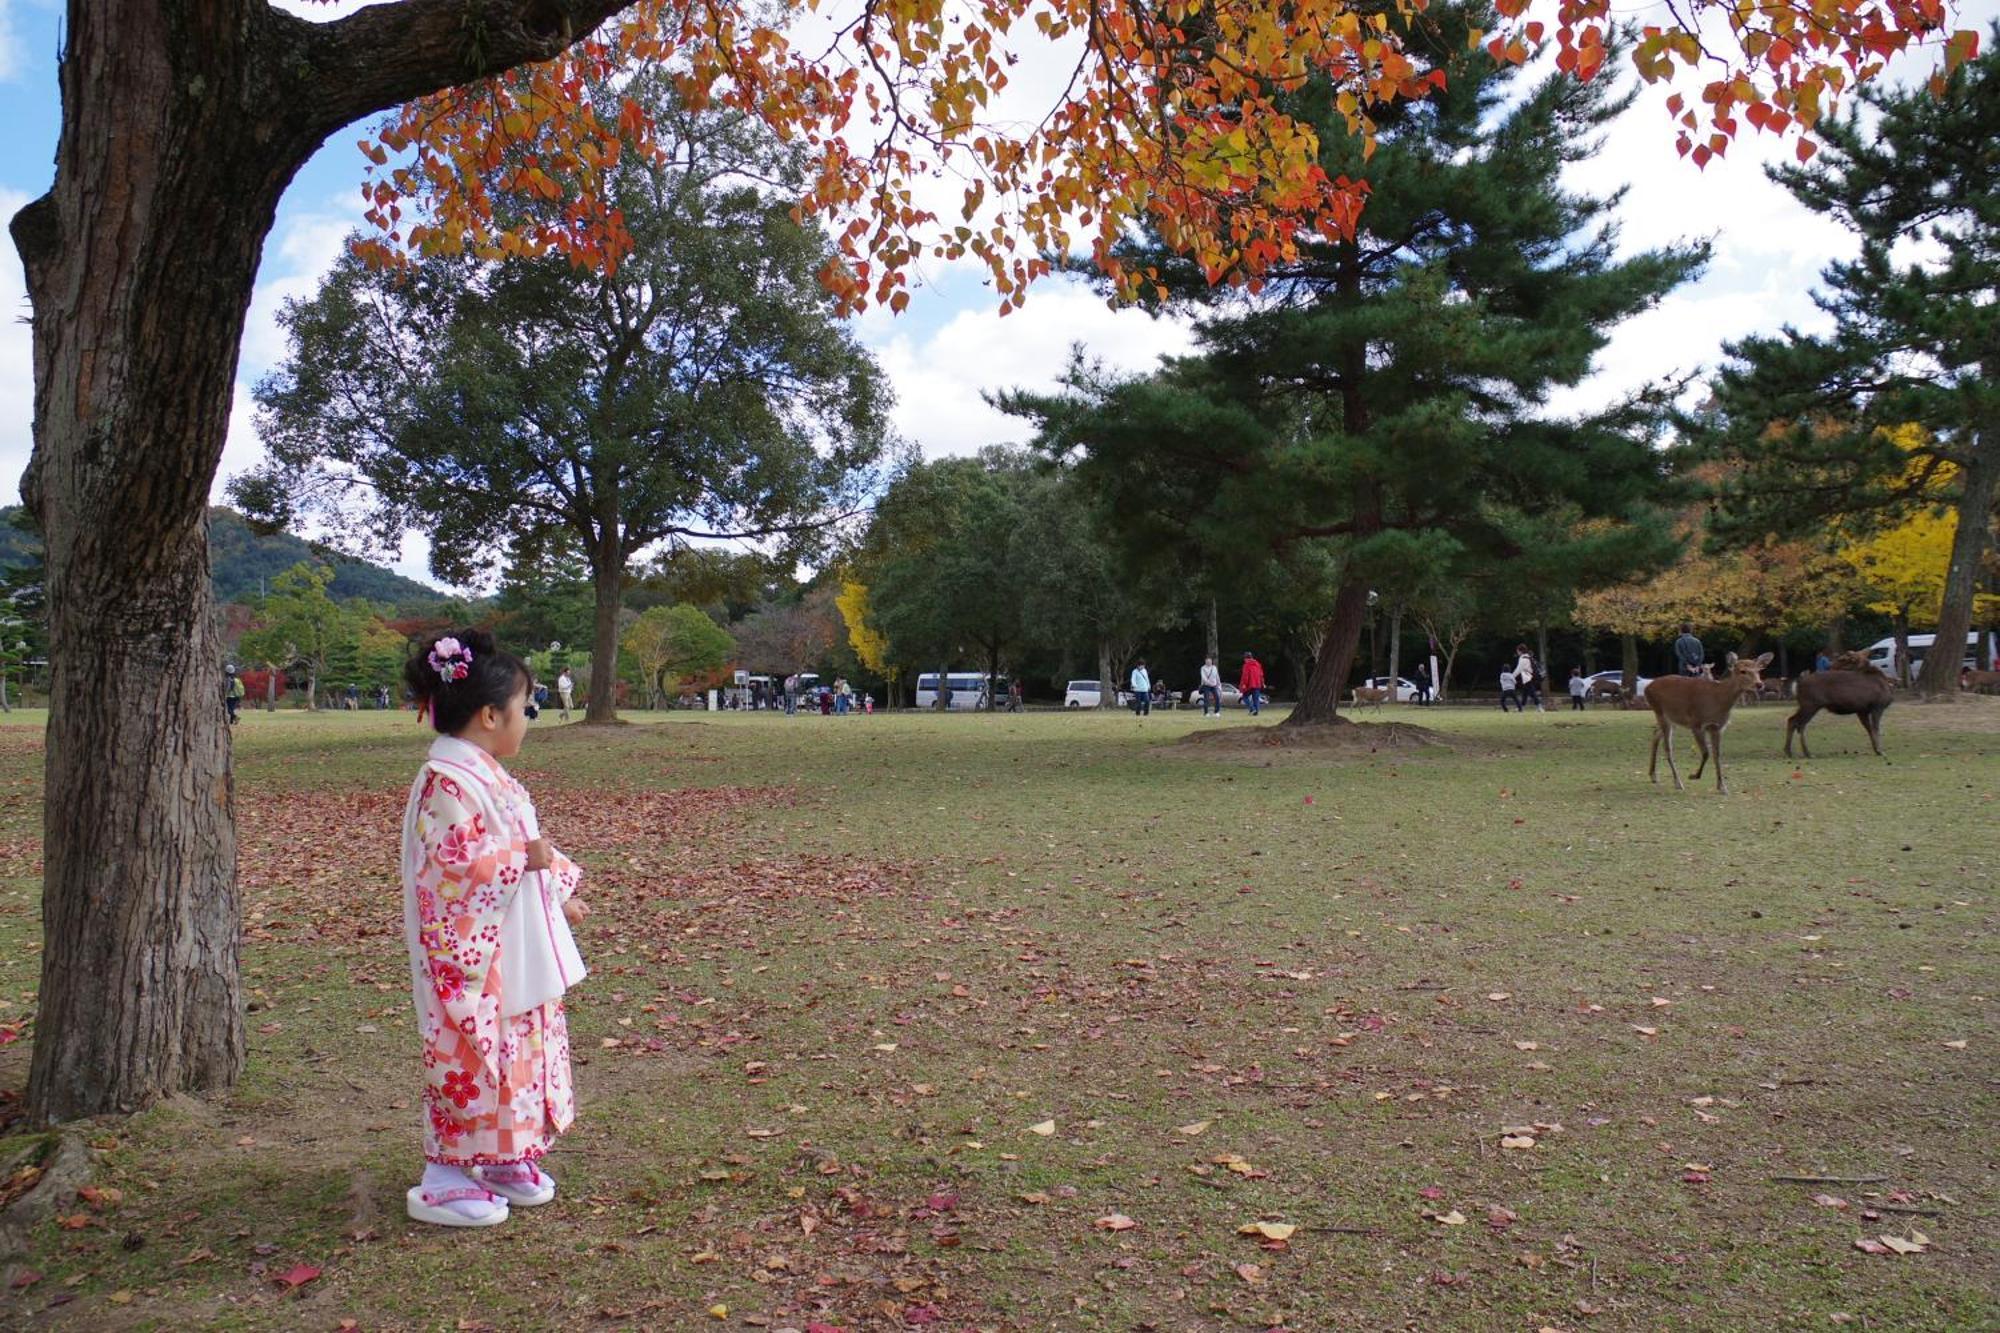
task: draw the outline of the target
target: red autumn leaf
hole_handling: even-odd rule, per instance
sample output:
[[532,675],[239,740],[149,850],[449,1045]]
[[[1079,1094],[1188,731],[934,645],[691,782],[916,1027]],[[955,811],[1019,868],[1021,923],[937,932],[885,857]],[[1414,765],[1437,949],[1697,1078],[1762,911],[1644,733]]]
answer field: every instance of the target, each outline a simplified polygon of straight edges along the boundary
[[280,1285],[290,1290],[295,1290],[319,1278],[323,1272],[320,1268],[302,1264],[298,1264],[273,1278]]

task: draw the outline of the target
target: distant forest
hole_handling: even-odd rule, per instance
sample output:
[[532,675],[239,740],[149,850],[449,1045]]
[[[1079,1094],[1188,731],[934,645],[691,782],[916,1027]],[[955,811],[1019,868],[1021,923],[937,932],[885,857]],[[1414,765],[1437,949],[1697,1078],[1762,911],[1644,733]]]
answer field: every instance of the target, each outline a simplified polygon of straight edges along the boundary
[[[337,599],[357,598],[399,606],[434,603],[447,597],[442,591],[375,564],[332,553],[286,532],[260,537],[235,510],[216,506],[210,510],[210,550],[214,595],[218,602],[252,601],[258,597],[261,583],[305,560],[331,565],[336,572],[328,594]],[[26,514],[21,506],[0,507],[0,568],[19,568],[40,561],[41,540],[25,522]]]

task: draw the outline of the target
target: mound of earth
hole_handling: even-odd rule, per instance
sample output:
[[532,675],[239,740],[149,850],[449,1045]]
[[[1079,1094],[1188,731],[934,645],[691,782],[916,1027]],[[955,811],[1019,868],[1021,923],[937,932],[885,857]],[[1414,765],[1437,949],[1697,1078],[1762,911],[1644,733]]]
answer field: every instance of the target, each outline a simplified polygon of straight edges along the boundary
[[1151,752],[1170,757],[1213,759],[1268,763],[1281,758],[1354,758],[1375,754],[1452,753],[1480,748],[1461,737],[1448,737],[1429,728],[1405,722],[1361,723],[1338,717],[1332,721],[1301,726],[1277,725],[1196,730],[1176,742],[1156,748]]

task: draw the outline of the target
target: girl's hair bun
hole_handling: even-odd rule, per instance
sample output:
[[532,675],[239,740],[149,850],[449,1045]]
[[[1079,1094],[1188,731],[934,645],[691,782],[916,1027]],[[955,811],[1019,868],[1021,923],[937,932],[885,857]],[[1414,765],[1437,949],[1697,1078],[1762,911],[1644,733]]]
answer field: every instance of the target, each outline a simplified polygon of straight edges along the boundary
[[522,659],[499,648],[491,632],[469,627],[430,637],[420,643],[404,669],[404,682],[439,734],[454,735],[463,730],[483,706],[505,709],[518,690],[532,687],[532,673]]

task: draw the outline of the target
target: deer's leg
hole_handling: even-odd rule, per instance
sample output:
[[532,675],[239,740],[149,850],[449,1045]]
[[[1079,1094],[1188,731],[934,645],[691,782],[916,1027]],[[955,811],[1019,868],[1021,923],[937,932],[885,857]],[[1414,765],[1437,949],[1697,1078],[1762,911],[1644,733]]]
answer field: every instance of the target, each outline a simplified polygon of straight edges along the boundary
[[1672,725],[1663,720],[1660,729],[1660,737],[1663,742],[1666,757],[1677,792],[1685,789],[1678,771],[1673,752],[1672,735]]
[[1726,795],[1727,789],[1724,774],[1720,747],[1722,727],[1718,726],[1712,729],[1713,733],[1710,742],[1712,754],[1717,772],[1716,780],[1718,793]]
[[1709,762],[1709,744],[1704,727],[1698,725],[1689,729],[1697,746],[1700,759],[1697,768],[1689,778],[1693,781],[1699,781]]
[[1880,757],[1886,758],[1879,741],[1879,729],[1884,710],[1879,708],[1865,711],[1861,717],[1875,753]]
[[1802,756],[1807,759],[1811,758],[1805,735],[1806,726],[1818,710],[1810,705],[1802,705],[1787,721],[1787,728],[1785,752],[1787,757],[1791,757],[1791,738],[1796,733]]
[[1661,741],[1662,727],[1656,718],[1656,725],[1652,738],[1649,759],[1649,781],[1657,784],[1656,771]]

